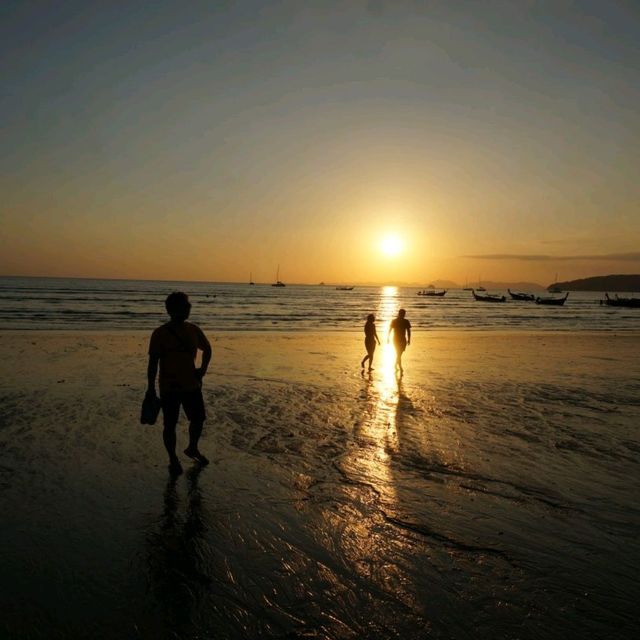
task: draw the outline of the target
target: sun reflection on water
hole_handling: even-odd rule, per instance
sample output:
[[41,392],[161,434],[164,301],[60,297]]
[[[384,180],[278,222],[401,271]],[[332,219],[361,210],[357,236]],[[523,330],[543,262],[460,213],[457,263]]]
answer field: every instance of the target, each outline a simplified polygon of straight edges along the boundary
[[356,570],[370,580],[386,585],[392,577],[389,563],[384,559],[396,554],[401,543],[396,538],[391,545],[385,535],[380,535],[380,518],[387,513],[397,513],[399,497],[398,474],[394,466],[397,462],[398,444],[398,412],[404,403],[400,380],[395,373],[395,351],[392,344],[386,344],[390,320],[397,315],[398,291],[396,287],[384,287],[380,292],[376,307],[372,309],[376,317],[376,328],[381,344],[375,349],[372,372],[362,371],[361,401],[353,431],[354,445],[347,448],[339,466],[347,481],[342,488],[351,498],[352,511],[327,510],[324,514],[328,531],[340,530],[339,543],[342,552]]
[[356,463],[363,480],[373,484],[386,502],[395,502],[395,489],[389,467],[390,463],[390,452],[395,448],[396,436],[396,415],[399,397],[399,385],[395,369],[395,351],[392,344],[387,344],[387,337],[390,320],[396,315],[398,302],[398,288],[389,286],[382,289],[377,308],[375,312],[377,330],[381,343],[376,350],[374,360],[374,370],[365,379],[365,395],[366,403],[359,432],[361,446]]
[[397,408],[398,398],[398,384],[395,366],[395,350],[392,344],[388,342],[387,337],[390,322],[397,312],[397,305],[398,291],[397,287],[386,286],[382,290],[376,313],[376,320],[382,344],[378,349],[378,371],[372,380],[374,391],[377,397],[376,405],[376,411],[379,416],[384,419],[385,424],[393,424],[393,414]]

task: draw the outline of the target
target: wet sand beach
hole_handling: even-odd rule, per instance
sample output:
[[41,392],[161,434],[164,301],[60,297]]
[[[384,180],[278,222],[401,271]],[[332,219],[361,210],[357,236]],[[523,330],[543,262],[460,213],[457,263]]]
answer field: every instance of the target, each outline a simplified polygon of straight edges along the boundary
[[[0,494],[3,514],[0,529],[0,636],[11,638],[631,638],[637,629],[637,603],[640,596],[640,434],[637,427],[640,403],[640,333],[416,332],[404,359],[405,377],[395,378],[390,351],[379,349],[371,376],[359,369],[364,350],[361,333],[221,333],[213,336],[213,358],[204,388],[208,417],[200,447],[212,463],[203,469],[182,458],[186,473],[173,481],[168,475],[160,427],[139,425],[139,411],[145,385],[148,332],[0,332]],[[180,418],[178,448],[186,446],[186,420]]]

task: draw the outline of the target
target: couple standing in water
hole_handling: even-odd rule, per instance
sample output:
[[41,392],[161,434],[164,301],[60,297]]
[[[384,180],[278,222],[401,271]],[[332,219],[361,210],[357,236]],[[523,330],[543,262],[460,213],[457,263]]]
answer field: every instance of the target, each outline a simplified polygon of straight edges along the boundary
[[[411,340],[411,323],[405,318],[406,312],[404,309],[400,309],[396,318],[391,321],[387,337],[388,343],[392,332],[396,354],[395,369],[402,375],[403,371],[401,359],[403,353]],[[380,344],[375,325],[375,314],[369,314],[364,327],[366,355],[361,362],[361,368],[364,369],[366,361],[369,361],[368,371],[372,370],[373,360],[376,344]]]

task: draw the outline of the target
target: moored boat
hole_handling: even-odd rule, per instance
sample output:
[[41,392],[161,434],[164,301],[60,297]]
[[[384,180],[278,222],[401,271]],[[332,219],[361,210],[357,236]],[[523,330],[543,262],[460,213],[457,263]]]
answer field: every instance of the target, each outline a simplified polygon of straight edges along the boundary
[[608,306],[622,307],[631,308],[640,308],[640,298],[630,297],[620,297],[616,294],[614,299],[609,297],[608,293],[605,293],[605,299],[600,301],[600,304],[604,304]]
[[516,300],[525,301],[534,301],[535,299],[535,295],[526,293],[512,292],[508,288],[508,292],[512,299]]
[[279,263],[277,269],[276,282],[271,285],[273,287],[284,287],[286,286],[284,282],[282,282],[279,278]]
[[554,283],[547,288],[548,293],[561,293],[564,291],[559,287],[558,282],[558,275],[556,271]]
[[417,295],[421,296],[436,297],[444,297],[447,292],[447,290],[438,291],[432,290],[425,290],[417,292]]
[[478,295],[475,290],[472,289],[473,296],[476,301],[489,302],[506,302],[506,296],[499,296],[490,294],[482,295]]
[[536,304],[545,305],[549,305],[562,306],[565,302],[568,297],[569,293],[568,291],[564,297],[537,297],[535,301]]

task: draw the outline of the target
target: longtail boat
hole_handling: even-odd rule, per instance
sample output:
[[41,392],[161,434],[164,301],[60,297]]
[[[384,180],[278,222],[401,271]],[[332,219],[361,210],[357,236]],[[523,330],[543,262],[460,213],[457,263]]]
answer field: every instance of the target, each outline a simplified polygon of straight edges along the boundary
[[490,294],[484,295],[479,295],[472,289],[473,298],[477,301],[488,302],[506,302],[506,296],[499,296]]
[[600,302],[609,306],[623,307],[630,308],[640,308],[640,298],[630,297],[620,297],[616,294],[614,299],[609,297],[608,293],[605,293],[605,300]]
[[516,300],[525,301],[534,301],[535,299],[535,295],[526,293],[511,292],[508,288],[508,292],[512,299]]
[[431,290],[427,290],[420,291],[416,294],[420,296],[437,297],[444,297],[447,292],[446,288],[445,290],[439,291]]
[[562,306],[565,302],[568,297],[569,293],[567,292],[564,297],[537,297],[535,301],[536,304],[545,305],[549,305]]

